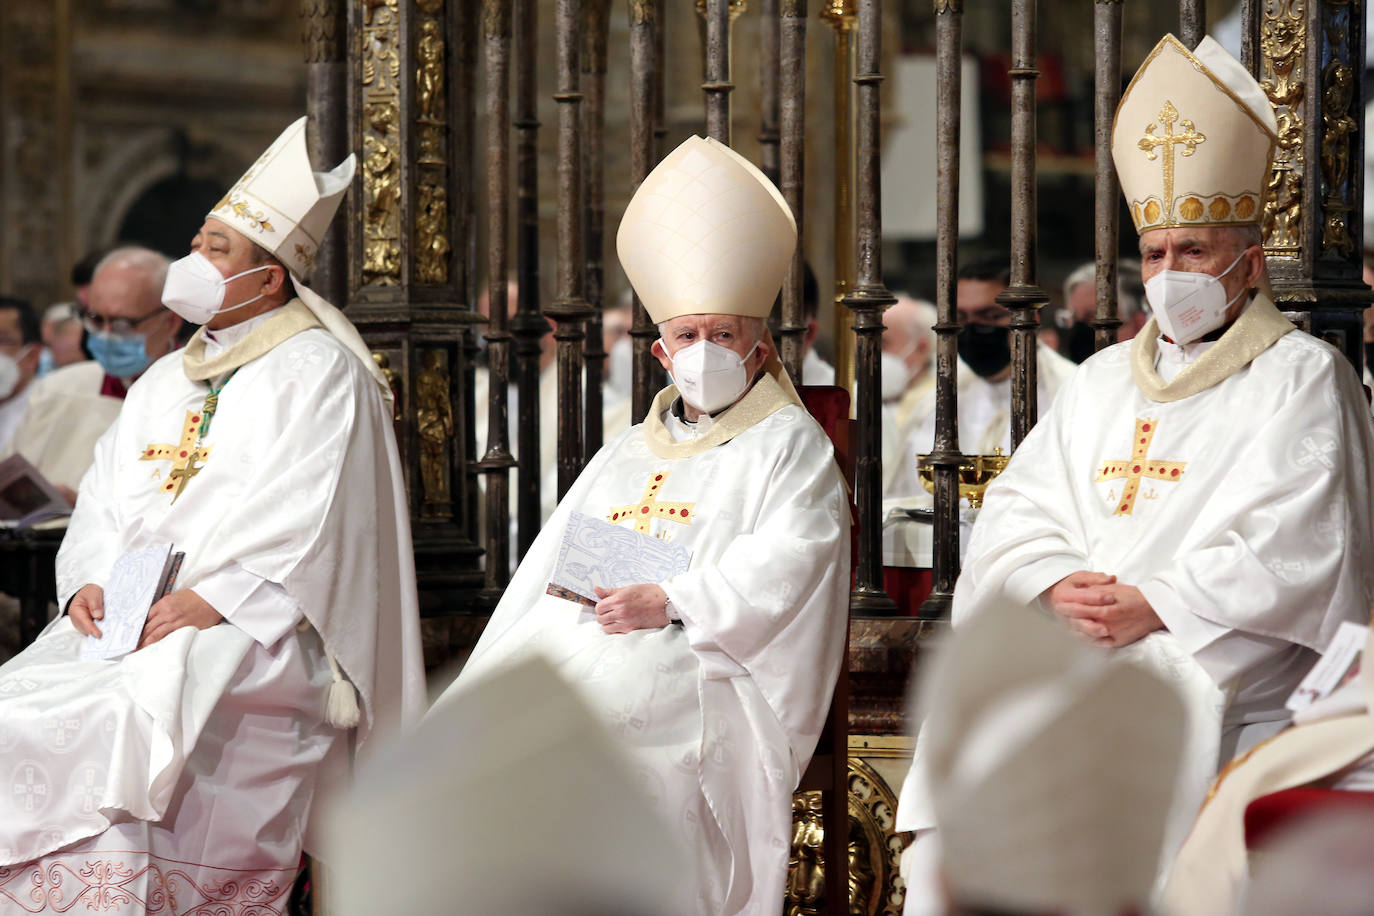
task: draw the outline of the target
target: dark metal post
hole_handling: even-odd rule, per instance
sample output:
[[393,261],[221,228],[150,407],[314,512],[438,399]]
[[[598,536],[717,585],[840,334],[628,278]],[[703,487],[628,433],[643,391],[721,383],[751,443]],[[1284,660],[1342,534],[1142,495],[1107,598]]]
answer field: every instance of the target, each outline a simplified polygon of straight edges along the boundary
[[1012,388],[1011,446],[1016,449],[1037,420],[1037,329],[1039,325],[1039,309],[1050,297],[1035,284],[1037,228],[1035,82],[1039,74],[1036,65],[1036,0],[1012,0],[1012,66],[1008,72],[1012,79],[1011,224],[1011,285],[997,296],[997,301],[1011,310]]
[[731,81],[730,41],[731,24],[737,0],[698,0],[698,12],[704,16],[704,78],[702,89],[705,96],[706,117],[705,122],[707,136],[731,146],[731,106],[730,95],[734,87]]
[[487,448],[479,467],[486,480],[486,588],[492,591],[504,585],[509,575],[509,468],[516,466],[509,445],[508,394],[511,336],[508,330],[507,238],[509,197],[510,107],[509,103],[511,20],[510,0],[485,0],[483,12],[487,142],[486,157],[487,201],[486,269],[489,307],[487,332],[488,386]]
[[883,590],[881,556],[881,425],[880,360],[883,311],[897,300],[883,285],[881,261],[880,128],[881,48],[881,0],[859,0],[855,85],[856,119],[856,286],[843,302],[853,315],[856,340],[857,417],[859,438],[856,461],[855,490],[859,528],[856,582],[851,597],[851,612],[867,616],[885,616],[895,613],[895,604]]
[[792,264],[783,284],[779,347],[782,362],[795,384],[801,384],[803,337],[806,327],[803,305],[804,219],[805,85],[806,58],[807,0],[783,0],[781,7],[779,68],[780,78],[780,189],[792,212],[797,225],[797,245]]
[[779,0],[763,0],[760,4],[760,17],[761,21],[759,45],[761,110],[760,145],[760,169],[775,184],[780,184],[779,117],[780,51],[780,23]]
[[959,571],[958,470],[963,458],[959,450],[957,415],[957,338],[960,328],[956,307],[961,99],[961,35],[963,0],[934,0],[937,42],[937,216],[935,361],[936,377],[935,445],[927,460],[932,467],[935,486],[932,561],[932,589],[918,616],[928,619],[949,619],[953,590]]
[[654,163],[660,161],[667,152],[665,148],[667,131],[666,114],[665,70],[666,62],[666,0],[645,0],[653,8],[653,20],[656,24],[653,33],[653,97],[654,101],[653,128],[655,142]]
[[[654,0],[628,0],[631,74],[630,95],[630,168],[633,189],[637,189],[658,159],[656,128],[661,110],[659,101],[661,58],[657,58],[655,48],[662,31]],[[652,343],[657,337],[657,331],[636,293],[633,300],[633,324],[630,332],[633,342],[632,423],[642,423],[654,394],[650,380],[658,364],[651,352]]]
[[518,473],[517,478],[517,557],[523,557],[534,541],[541,523],[540,384],[542,341],[549,330],[547,321],[540,312],[538,155],[538,129],[536,93],[537,24],[535,0],[514,0],[513,12],[514,100],[514,126],[516,133],[516,230],[518,305],[510,326],[515,342],[518,401],[517,432]]
[[604,155],[605,96],[610,0],[584,0],[586,41],[581,70],[585,78],[585,99],[582,107],[583,129],[583,172],[585,184],[585,295],[590,310],[584,345],[585,372],[584,451],[586,457],[592,456],[601,448],[603,437],[603,380],[606,354],[602,329],[602,311],[604,307],[604,228],[605,224]]
[[1180,26],[1180,41],[1190,50],[1195,49],[1206,33],[1206,0],[1180,0],[1179,4]]
[[1121,87],[1122,0],[1096,0],[1094,8],[1095,80],[1095,207],[1096,311],[1093,323],[1095,350],[1115,344],[1120,321],[1117,304],[1120,188],[1111,154],[1111,132]]
[[834,29],[833,136],[834,166],[834,275],[833,298],[835,305],[833,321],[835,384],[855,393],[854,374],[856,340],[848,321],[847,311],[841,307],[845,296],[855,283],[854,244],[855,233],[853,196],[854,164],[852,132],[854,86],[852,81],[856,14],[855,0],[824,0],[819,15]]
[[[311,116],[309,124],[312,167],[319,171],[333,168],[351,152],[348,135],[347,11],[343,0],[305,0],[301,5],[302,39],[305,53],[307,80],[307,110]],[[315,263],[309,282],[311,289],[341,309],[346,305],[347,285],[347,250],[345,232],[342,226],[324,237],[316,254]]]
[[579,59],[582,45],[583,3],[579,0],[558,0],[556,8],[557,88],[554,98],[558,105],[558,194],[557,295],[544,312],[556,322],[558,390],[557,461],[558,493],[560,500],[576,479],[585,462],[582,420],[582,393],[584,322],[591,314],[584,297],[583,197],[580,110],[583,97],[580,87]]

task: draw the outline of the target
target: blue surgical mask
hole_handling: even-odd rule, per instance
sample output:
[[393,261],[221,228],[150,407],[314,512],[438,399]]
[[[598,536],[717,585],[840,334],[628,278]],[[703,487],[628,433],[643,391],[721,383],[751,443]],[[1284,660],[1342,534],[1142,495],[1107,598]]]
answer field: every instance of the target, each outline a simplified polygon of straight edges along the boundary
[[128,379],[141,373],[151,363],[146,351],[144,336],[136,334],[121,336],[100,333],[90,335],[86,345],[94,358],[109,375],[122,379]]
[[51,350],[47,347],[43,347],[40,352],[39,362],[36,372],[38,377],[45,376],[57,368],[55,358]]

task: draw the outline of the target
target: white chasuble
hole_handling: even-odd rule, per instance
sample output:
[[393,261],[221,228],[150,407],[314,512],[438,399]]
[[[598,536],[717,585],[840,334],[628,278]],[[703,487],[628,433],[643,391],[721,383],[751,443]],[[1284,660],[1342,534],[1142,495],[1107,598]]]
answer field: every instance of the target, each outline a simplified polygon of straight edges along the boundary
[[[1236,751],[1236,731],[1255,722],[1274,732],[1288,719],[1284,701],[1343,620],[1366,621],[1374,591],[1374,529],[1371,522],[1374,442],[1368,405],[1349,362],[1332,348],[1303,333],[1282,333],[1275,341],[1246,339],[1259,322],[1243,318],[1232,328],[1246,352],[1224,336],[1214,360],[1198,359],[1176,382],[1198,388],[1196,369],[1222,378],[1183,396],[1155,375],[1149,398],[1132,375],[1132,342],[1106,348],[1085,362],[988,490],[954,594],[954,623],[1002,604],[1034,605],[1043,591],[1078,569],[1107,573],[1141,590],[1167,627],[1114,653],[1141,663],[1177,685],[1189,702],[1191,732],[1166,846],[1180,844],[1220,763]],[[918,755],[902,793],[899,830],[934,827]],[[1266,299],[1255,314],[1272,323],[1286,322]],[[1222,358],[1241,362],[1228,375]]]
[[180,352],[161,359],[131,388],[118,421],[99,441],[56,565],[61,606],[85,583],[104,584],[116,557],[128,551],[168,540],[186,555],[175,587],[196,590],[226,621],[204,630],[187,627],[118,660],[80,661],[81,637],[63,616],[0,672],[0,913],[65,911],[72,906],[128,912],[280,912],[296,872],[318,779],[342,774],[348,735],[324,722],[332,676],[326,649],[360,693],[359,741],[417,718],[424,700],[407,511],[385,397],[363,363],[331,334],[317,327],[295,333],[237,369],[225,386],[199,448],[194,430],[206,403],[207,383],[188,379]]
[[[558,507],[513,578],[456,686],[534,652],[546,656],[573,682],[619,743],[647,793],[694,851],[698,912],[777,914],[781,906],[791,835],[791,797],[823,725],[837,675],[847,618],[850,548],[848,503],[828,438],[803,409],[788,401],[768,375],[740,402],[715,420],[698,441],[673,442],[660,419],[676,390],[666,389],[650,409],[650,422],[624,432],[595,455]],[[661,582],[683,623],[618,635],[605,635],[591,609],[544,593],[569,513],[574,511],[645,531],[691,551],[689,571]]]

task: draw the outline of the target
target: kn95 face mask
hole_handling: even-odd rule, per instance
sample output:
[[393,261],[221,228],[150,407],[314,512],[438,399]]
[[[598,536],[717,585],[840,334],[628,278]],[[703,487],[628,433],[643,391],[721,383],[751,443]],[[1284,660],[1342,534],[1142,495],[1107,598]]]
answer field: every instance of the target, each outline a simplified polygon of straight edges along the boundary
[[264,293],[227,308],[223,307],[226,283],[234,279],[268,268],[266,264],[226,277],[198,250],[172,263],[169,267],[162,295],[164,305],[192,324],[203,325],[212,320],[215,315],[244,307],[263,298]]
[[[757,341],[743,359],[732,350],[703,339],[685,347],[670,357],[672,365],[671,376],[685,402],[698,409],[709,414],[728,406],[740,398],[747,389],[750,381],[744,363],[758,348]],[[662,346],[667,353],[666,341]]]
[[1225,324],[1225,315],[1230,306],[1245,294],[1244,289],[1228,301],[1220,278],[1229,274],[1244,256],[1244,251],[1220,274],[1215,276],[1205,273],[1168,270],[1161,271],[1145,283],[1146,295],[1161,332],[1176,344],[1188,344]]

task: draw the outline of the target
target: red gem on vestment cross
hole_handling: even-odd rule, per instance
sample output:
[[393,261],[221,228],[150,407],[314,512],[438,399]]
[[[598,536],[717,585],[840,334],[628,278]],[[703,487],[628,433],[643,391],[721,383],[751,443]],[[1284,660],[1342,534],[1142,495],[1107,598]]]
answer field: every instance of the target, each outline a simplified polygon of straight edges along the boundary
[[622,519],[634,518],[634,527],[637,532],[647,534],[655,517],[684,525],[690,524],[687,520],[694,504],[677,501],[658,502],[656,494],[663,485],[670,472],[664,471],[647,478],[641,501],[635,504],[616,506],[605,516],[609,521],[616,522]]
[[[1113,514],[1118,515],[1131,514],[1142,477],[1168,481],[1177,481],[1186,467],[1186,463],[1167,461],[1153,463],[1146,461],[1156,421],[1137,419],[1135,423],[1135,431],[1133,452],[1129,460],[1108,460],[1099,468],[1095,481],[1100,482],[1125,478],[1121,501]],[[1154,498],[1157,494],[1149,493],[1146,498]]]

